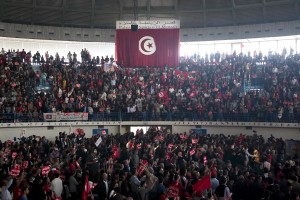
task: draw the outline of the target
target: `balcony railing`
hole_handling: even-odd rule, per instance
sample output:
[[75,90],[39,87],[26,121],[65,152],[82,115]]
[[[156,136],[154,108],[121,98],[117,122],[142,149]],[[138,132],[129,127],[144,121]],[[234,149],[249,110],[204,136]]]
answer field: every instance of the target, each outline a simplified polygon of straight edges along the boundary
[[[88,121],[216,121],[235,122],[239,121],[248,122],[274,122],[297,123],[300,121],[300,114],[283,113],[282,117],[279,119],[277,116],[277,112],[268,112],[234,113],[214,113],[209,115],[208,113],[200,114],[191,110],[190,112],[162,112],[158,113],[152,112],[137,112],[133,113],[121,112],[99,113],[88,114]],[[34,115],[30,114],[6,113],[0,113],[0,123],[25,122],[41,122],[45,121],[42,113]]]

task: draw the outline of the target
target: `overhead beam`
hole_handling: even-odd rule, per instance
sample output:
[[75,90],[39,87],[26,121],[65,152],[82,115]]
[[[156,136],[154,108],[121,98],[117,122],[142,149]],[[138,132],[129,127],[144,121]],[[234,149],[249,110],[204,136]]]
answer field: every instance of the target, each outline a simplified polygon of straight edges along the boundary
[[180,17],[178,10],[178,0],[173,0],[174,5],[175,17],[177,19],[179,19],[179,15]]
[[65,25],[65,19],[66,13],[65,15],[66,9],[65,11],[66,7],[66,0],[64,0],[62,1],[61,12],[61,26],[64,27]]
[[149,0],[147,0],[146,5],[147,9],[146,12],[146,16],[147,20],[150,20],[150,16],[151,6],[151,1]]
[[[2,21],[4,17],[4,13],[3,15],[4,10],[4,6],[0,6],[0,21]],[[0,0],[0,5],[3,5],[4,4],[4,0]]]
[[123,20],[123,0],[119,0],[119,20]]
[[206,6],[206,0],[202,0],[203,8],[203,27],[207,27],[207,21]]
[[237,24],[236,15],[236,8],[235,10],[236,5],[235,4],[235,0],[231,0],[232,7],[232,11],[233,25],[236,25]]
[[294,0],[295,7],[294,5],[295,9],[295,11],[297,19],[298,21],[300,18],[300,13],[299,8],[300,10],[299,6],[300,2],[299,4],[299,0]]
[[[178,5],[178,0],[174,0],[175,7],[170,7],[170,9],[157,9],[159,10],[149,8],[149,3],[147,3],[147,6],[145,10],[139,10],[139,14],[144,14],[149,16],[149,14],[162,14],[160,13],[168,14],[172,14],[175,16],[180,16],[180,14],[189,13],[203,13],[203,19],[205,24],[207,20],[206,17],[207,12],[214,12],[229,11],[236,12],[232,10],[245,9],[250,9],[261,8],[263,9],[264,21],[265,23],[266,15],[265,7],[273,5],[279,5],[292,4],[295,8],[295,12],[298,12],[297,17],[299,20],[299,0],[285,0],[273,2],[267,2],[263,0],[259,3],[246,5],[236,5],[235,1],[232,0],[232,7],[224,8],[206,9],[206,0],[202,0],[203,9],[179,10]],[[28,4],[20,3],[16,4],[8,2],[9,1],[0,0],[1,5],[0,10],[0,19],[3,19],[3,11],[6,6],[19,7],[28,8],[38,10],[61,11],[62,15],[61,23],[63,27],[64,25],[65,12],[77,12],[78,14],[83,13],[91,13],[91,10],[83,9],[70,9],[66,10],[66,0],[62,0],[62,6],[60,7],[43,6],[34,4]],[[129,9],[124,9],[123,4],[124,6],[123,0],[119,0],[120,4],[120,10],[105,10],[99,11],[95,10],[95,6],[92,5],[92,15],[95,16],[95,14],[114,14],[119,15],[119,18],[122,19],[124,14],[132,14],[134,8],[130,7],[126,7]],[[38,0],[33,0],[34,3]],[[150,0],[147,0],[147,2],[150,2]]]
[[31,18],[30,23],[33,24],[34,24],[34,21],[36,17],[36,13],[35,15],[37,8],[37,2],[36,1],[38,0],[33,0],[32,5]]
[[262,4],[263,16],[263,21],[265,24],[266,20],[266,0],[262,0]]
[[91,20],[90,25],[91,23],[91,28],[94,28],[94,24],[95,14],[95,0],[91,0],[91,11],[92,9],[91,16]]

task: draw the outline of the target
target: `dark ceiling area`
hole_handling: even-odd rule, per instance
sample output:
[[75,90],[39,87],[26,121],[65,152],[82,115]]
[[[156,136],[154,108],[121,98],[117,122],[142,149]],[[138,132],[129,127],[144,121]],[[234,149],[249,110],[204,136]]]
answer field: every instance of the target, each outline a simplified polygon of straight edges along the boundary
[[8,0],[0,0],[0,22],[17,23],[35,25],[41,25],[65,27],[102,28],[114,29],[116,20],[132,20],[136,19],[141,20],[179,19],[181,23],[181,28],[198,28],[256,24],[274,22],[300,20],[300,0],[104,0]]

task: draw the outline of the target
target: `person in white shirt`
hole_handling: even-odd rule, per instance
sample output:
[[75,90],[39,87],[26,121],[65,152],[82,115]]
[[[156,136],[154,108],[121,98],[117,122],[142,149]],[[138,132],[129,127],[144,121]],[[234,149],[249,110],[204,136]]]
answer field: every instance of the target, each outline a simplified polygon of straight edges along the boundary
[[74,199],[76,199],[77,193],[77,187],[79,184],[75,178],[76,172],[77,171],[73,171],[73,172],[69,179],[69,190],[71,194],[71,198]]
[[61,197],[61,196],[63,190],[63,186],[62,181],[59,176],[59,173],[55,173],[55,177],[51,182],[51,190],[55,193],[56,197]]
[[4,179],[2,182],[1,195],[1,199],[4,200],[12,200],[12,198],[11,194],[8,190],[8,188],[12,185],[13,181],[13,180],[10,176],[9,180]]

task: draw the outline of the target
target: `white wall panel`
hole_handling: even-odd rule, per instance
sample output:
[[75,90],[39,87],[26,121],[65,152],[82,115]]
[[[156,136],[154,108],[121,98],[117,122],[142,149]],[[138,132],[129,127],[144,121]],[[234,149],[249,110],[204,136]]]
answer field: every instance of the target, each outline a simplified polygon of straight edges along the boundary
[[[207,129],[207,134],[214,134],[235,135],[241,134],[252,135],[254,130],[256,130],[258,134],[262,135],[266,139],[272,135],[277,138],[289,139],[300,140],[299,127],[289,127],[291,128],[283,127],[267,127],[269,126],[261,127],[252,127],[252,129],[247,129],[243,126],[233,126],[229,127],[223,126],[204,126],[200,128]],[[46,126],[34,126],[34,122],[32,126],[29,125],[25,127],[14,127],[6,128],[2,127],[0,130],[0,140],[4,141],[7,140],[11,140],[15,137],[19,137],[22,130],[26,128],[26,134],[29,135],[45,136],[49,139],[53,141],[59,132],[69,132],[70,125],[58,126],[53,126],[53,129],[50,129]],[[121,125],[121,126],[117,123],[114,125],[102,125],[108,129],[110,134],[114,134],[119,133],[124,134],[126,131],[126,127],[130,126],[145,126],[145,124],[143,125],[143,122],[133,123],[126,123],[126,125]],[[82,128],[85,132],[87,137],[92,137],[92,130],[98,128],[98,125],[87,125],[89,122],[85,122],[86,125],[73,125],[71,130],[75,130],[77,128]],[[173,125],[173,133],[183,133],[185,132],[189,134],[190,129],[197,127],[193,125]],[[160,126],[168,125],[174,122],[156,122],[157,125]]]

